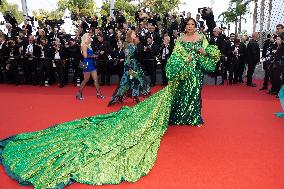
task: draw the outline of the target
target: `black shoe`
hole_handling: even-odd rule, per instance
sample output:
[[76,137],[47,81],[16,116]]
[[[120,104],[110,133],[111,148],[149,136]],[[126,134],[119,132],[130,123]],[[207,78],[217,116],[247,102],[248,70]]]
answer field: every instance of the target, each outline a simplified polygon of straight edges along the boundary
[[134,97],[134,101],[137,103],[141,102],[140,101],[138,97]]
[[109,107],[115,104],[116,102],[113,98],[108,104],[107,106]]
[[248,83],[247,86],[254,87],[256,87],[256,84],[252,83]]
[[259,91],[263,90],[267,90],[269,88],[264,86],[258,90],[261,90]]

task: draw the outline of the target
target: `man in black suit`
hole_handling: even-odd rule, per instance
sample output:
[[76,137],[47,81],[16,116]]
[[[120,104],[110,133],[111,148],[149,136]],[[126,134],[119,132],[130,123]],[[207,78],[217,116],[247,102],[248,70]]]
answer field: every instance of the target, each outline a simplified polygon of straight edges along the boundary
[[156,84],[156,72],[157,60],[157,56],[159,53],[159,49],[158,45],[154,42],[152,37],[151,36],[147,36],[147,43],[144,47],[144,66],[148,73],[150,74],[151,78],[151,82],[150,86],[155,86]]
[[169,28],[168,32],[170,37],[173,35],[173,31],[178,31],[179,27],[178,28],[179,25],[177,20],[177,16],[176,15],[172,15],[172,19],[171,17],[172,22]]
[[27,48],[26,47],[25,54],[24,68],[25,76],[25,84],[31,84],[36,85],[37,83],[37,76],[38,76],[37,72],[38,58],[39,58],[41,54],[41,50],[39,46],[37,45],[35,45],[35,41],[33,36],[29,36]]
[[220,51],[222,56],[221,60],[219,61],[218,62],[215,69],[215,84],[217,81],[217,76],[220,75],[222,76],[222,83],[220,84],[224,84],[224,80],[226,79],[224,73],[224,67],[225,59],[224,61],[225,53],[225,44],[226,42],[221,33],[221,29],[219,27],[215,27],[213,30],[213,33],[211,37],[210,38],[209,44],[212,45],[216,45]]
[[164,36],[163,41],[163,42],[160,53],[161,61],[162,78],[162,85],[167,85],[168,82],[166,77],[166,73],[165,69],[166,65],[168,59],[172,53],[174,45],[171,45],[170,41],[170,37],[168,36]]
[[112,50],[110,45],[108,41],[105,40],[105,36],[101,34],[97,36],[98,38],[99,43],[98,46],[98,56],[96,62],[97,60],[98,69],[101,75],[101,84],[102,86],[106,84],[106,85],[110,85],[110,81],[112,66],[111,62],[112,58],[111,56],[112,54]]
[[247,55],[248,63],[247,81],[247,86],[254,87],[256,87],[256,83],[255,85],[252,81],[252,77],[254,73],[255,68],[257,64],[260,60],[260,50],[258,42],[257,44],[258,37],[259,39],[259,34],[256,32],[255,31],[252,35],[252,38],[248,44],[247,48],[247,52],[248,56]]
[[4,82],[4,77],[2,73],[2,69],[4,69],[7,57],[9,56],[9,53],[6,41],[5,40],[5,36],[3,35],[1,36],[0,37],[0,83]]
[[200,29],[200,27],[204,27],[204,21],[201,21],[200,18],[201,17],[200,14],[197,14],[196,17],[197,28]]

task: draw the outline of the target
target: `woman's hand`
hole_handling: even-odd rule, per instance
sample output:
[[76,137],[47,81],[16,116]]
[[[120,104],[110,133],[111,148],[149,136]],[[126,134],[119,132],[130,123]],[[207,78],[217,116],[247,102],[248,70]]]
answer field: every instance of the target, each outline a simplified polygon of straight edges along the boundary
[[206,56],[207,54],[204,48],[200,48],[199,51],[202,55]]

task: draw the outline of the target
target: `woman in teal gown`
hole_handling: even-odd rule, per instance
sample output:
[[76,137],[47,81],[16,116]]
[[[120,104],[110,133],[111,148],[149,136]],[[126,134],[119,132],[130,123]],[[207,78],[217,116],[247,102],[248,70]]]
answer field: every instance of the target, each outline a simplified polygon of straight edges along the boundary
[[201,99],[200,95],[203,72],[214,71],[215,65],[219,58],[219,52],[215,46],[210,46],[203,34],[195,32],[196,22],[191,18],[186,24],[186,34],[177,41],[173,52],[167,63],[166,71],[169,82],[168,86],[133,107],[123,107],[120,111],[107,114],[84,118],[60,124],[40,131],[15,135],[1,141],[0,146],[0,161],[9,175],[24,185],[33,185],[36,189],[61,188],[74,182],[96,185],[109,184],[117,184],[123,181],[134,182],[148,173],[154,164],[161,139],[165,132],[169,123],[178,125],[184,124],[192,126],[202,124],[200,112],[201,106]]
[[127,49],[126,50],[126,54],[127,58],[125,62],[124,69],[124,73],[121,79],[118,87],[115,91],[108,105],[109,106],[113,105],[118,101],[122,102],[124,98],[129,97],[133,97],[134,100],[138,103],[140,102],[138,97],[141,96],[147,96],[150,92],[150,88],[143,71],[141,65],[137,62],[136,58],[137,54],[137,48],[135,44],[135,40],[137,40],[136,34],[134,30],[129,30],[126,35],[126,40],[128,43]]

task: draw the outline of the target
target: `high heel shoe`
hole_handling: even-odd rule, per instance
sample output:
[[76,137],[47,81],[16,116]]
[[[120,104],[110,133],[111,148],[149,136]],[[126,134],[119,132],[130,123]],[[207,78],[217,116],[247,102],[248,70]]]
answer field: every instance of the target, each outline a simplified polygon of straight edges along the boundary
[[78,92],[76,95],[76,99],[80,100],[84,100],[84,99],[81,92]]
[[113,99],[108,103],[108,107],[109,107],[115,104],[117,102]]
[[97,93],[97,98],[104,99],[105,99],[105,96],[101,95],[103,94]]
[[134,101],[137,103],[141,102],[140,101],[138,97],[134,97]]

